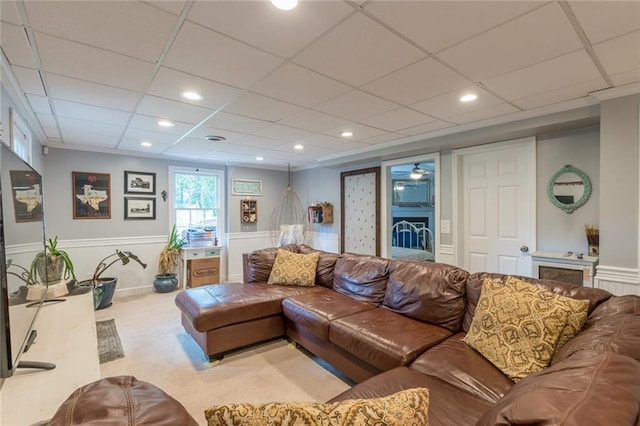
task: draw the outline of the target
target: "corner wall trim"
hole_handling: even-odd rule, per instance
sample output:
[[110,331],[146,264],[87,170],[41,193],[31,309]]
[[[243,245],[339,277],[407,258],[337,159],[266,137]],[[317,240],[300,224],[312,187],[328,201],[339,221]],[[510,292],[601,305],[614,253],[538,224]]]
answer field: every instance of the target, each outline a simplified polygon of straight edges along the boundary
[[595,279],[600,280],[613,281],[628,284],[640,285],[640,276],[638,268],[626,268],[601,265],[596,266],[597,273]]

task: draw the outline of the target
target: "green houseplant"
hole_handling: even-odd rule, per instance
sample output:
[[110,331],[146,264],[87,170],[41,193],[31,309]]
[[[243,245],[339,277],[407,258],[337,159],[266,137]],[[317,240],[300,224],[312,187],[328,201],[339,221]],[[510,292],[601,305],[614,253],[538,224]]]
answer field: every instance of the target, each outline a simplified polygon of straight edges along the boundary
[[172,291],[176,288],[178,281],[176,277],[176,272],[180,263],[180,251],[187,243],[178,234],[176,225],[174,223],[168,238],[167,243],[160,253],[158,268],[158,273],[155,277],[154,283],[154,288],[159,292],[168,292]]
[[57,248],[57,236],[52,239],[50,237],[46,242],[46,249],[35,256],[32,262],[30,273],[32,277],[36,277],[36,273],[42,283],[52,283],[71,278],[76,279],[73,264],[68,253]]
[[111,303],[117,282],[117,278],[113,277],[102,277],[102,274],[111,266],[120,261],[122,265],[127,265],[132,260],[140,265],[144,269],[147,265],[140,260],[139,257],[129,251],[123,251],[116,249],[115,253],[113,253],[100,260],[94,271],[91,279],[83,282],[83,285],[87,285],[93,287],[94,303],[95,309],[103,309],[111,305]]

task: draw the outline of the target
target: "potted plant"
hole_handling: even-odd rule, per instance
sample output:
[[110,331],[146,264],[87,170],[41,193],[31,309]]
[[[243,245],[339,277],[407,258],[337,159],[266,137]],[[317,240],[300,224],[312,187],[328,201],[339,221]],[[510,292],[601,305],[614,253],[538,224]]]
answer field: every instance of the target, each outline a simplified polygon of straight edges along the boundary
[[54,283],[71,278],[76,279],[73,264],[67,252],[57,249],[57,235],[54,239],[49,238],[46,242],[46,247],[45,251],[39,252],[34,258],[31,265],[31,269],[30,273],[32,277],[39,276],[40,282],[49,284]]
[[153,284],[156,291],[163,293],[173,291],[176,287],[178,283],[176,276],[176,271],[180,263],[180,250],[187,244],[186,241],[179,237],[176,225],[174,224],[169,235],[167,243],[161,252],[158,265],[158,271]]
[[80,285],[93,287],[94,301],[94,305],[96,309],[104,309],[111,305],[112,300],[117,282],[117,278],[113,277],[102,277],[102,274],[111,266],[118,262],[122,262],[122,265],[128,265],[132,259],[145,269],[147,265],[140,260],[136,255],[128,251],[121,251],[116,249],[115,253],[110,254],[101,260],[96,267],[90,280],[84,281]]

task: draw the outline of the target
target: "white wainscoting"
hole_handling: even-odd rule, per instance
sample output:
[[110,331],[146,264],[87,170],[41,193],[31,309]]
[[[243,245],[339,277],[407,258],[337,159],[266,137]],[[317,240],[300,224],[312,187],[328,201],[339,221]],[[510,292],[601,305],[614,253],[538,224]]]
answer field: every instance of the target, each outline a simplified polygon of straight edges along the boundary
[[340,243],[339,234],[333,233],[307,232],[305,238],[305,244],[306,244],[316,249],[334,253],[340,253]]
[[440,263],[444,263],[448,264],[455,265],[455,260],[454,245],[445,245],[441,244],[439,247],[439,252],[436,261]]
[[595,287],[606,290],[616,295],[620,295],[631,294],[640,295],[640,278],[638,269],[615,267],[603,265],[598,265],[596,268],[597,270],[595,278]]
[[242,282],[243,278],[242,261],[242,255],[258,249],[272,247],[269,231],[255,232],[233,233],[227,234],[227,250],[228,272],[227,281],[234,282]]

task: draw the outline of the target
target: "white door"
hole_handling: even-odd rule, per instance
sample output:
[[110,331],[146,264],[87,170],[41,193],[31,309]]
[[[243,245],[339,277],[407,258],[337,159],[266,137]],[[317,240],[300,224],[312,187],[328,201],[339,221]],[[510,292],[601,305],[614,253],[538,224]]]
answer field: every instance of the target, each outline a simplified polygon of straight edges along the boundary
[[530,138],[510,143],[501,143],[461,153],[461,196],[458,201],[462,203],[463,234],[463,267],[472,273],[482,271],[531,276],[531,265],[530,252],[535,250],[536,191],[535,176],[535,139]]

